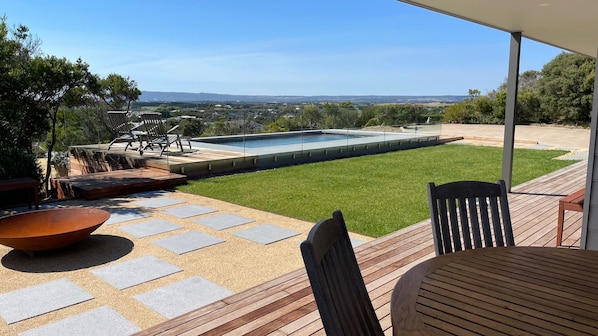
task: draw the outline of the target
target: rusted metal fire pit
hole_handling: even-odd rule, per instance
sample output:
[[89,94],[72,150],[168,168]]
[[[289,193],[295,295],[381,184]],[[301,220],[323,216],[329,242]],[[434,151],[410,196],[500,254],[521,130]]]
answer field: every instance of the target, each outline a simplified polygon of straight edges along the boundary
[[110,217],[110,213],[104,210],[89,208],[60,208],[56,209],[31,211],[0,218],[0,244],[19,250],[30,252],[49,250],[67,246],[83,239],[105,222]]

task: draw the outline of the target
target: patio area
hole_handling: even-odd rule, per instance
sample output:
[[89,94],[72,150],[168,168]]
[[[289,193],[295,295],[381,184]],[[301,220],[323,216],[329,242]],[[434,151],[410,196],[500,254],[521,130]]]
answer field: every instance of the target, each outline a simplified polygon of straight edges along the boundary
[[[138,335],[237,335],[241,334],[262,335],[325,335],[305,271],[300,269],[276,279],[143,331]],[[413,266],[434,256],[430,221],[427,220],[355,248],[356,255],[373,304],[386,334],[391,335],[390,304],[391,292],[398,278]],[[571,166],[529,182],[515,187],[509,198],[516,244],[520,246],[555,246],[555,241],[558,199],[583,187],[585,183],[586,160]],[[568,212],[562,244],[576,249],[581,233],[581,213]]]
[[[324,333],[303,266],[298,246],[313,224],[207,198],[178,192],[158,191],[95,201],[74,200],[44,205],[98,207],[112,212],[111,219],[87,239],[67,249],[37,255],[32,258],[21,252],[0,246],[2,287],[0,295],[0,333],[31,335],[63,334],[67,331],[81,334],[95,328],[104,334],[125,335],[138,332],[143,335],[206,334],[304,335]],[[382,326],[390,333],[390,294],[397,279],[412,266],[434,255],[429,220],[377,239],[352,234],[363,275]],[[583,161],[514,188],[510,198],[516,244],[523,246],[555,246],[558,199],[583,187],[587,162]],[[575,248],[580,242],[581,213],[567,212],[563,244]]]

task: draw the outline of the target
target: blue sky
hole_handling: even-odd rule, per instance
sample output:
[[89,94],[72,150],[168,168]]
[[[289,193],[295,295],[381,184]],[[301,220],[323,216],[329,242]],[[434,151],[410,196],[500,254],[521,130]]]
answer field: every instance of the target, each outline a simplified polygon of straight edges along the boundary
[[[0,0],[0,14],[6,15],[9,26],[26,25],[42,42],[41,48],[44,53],[73,60],[80,58],[91,66],[89,70],[102,76],[114,73],[129,77],[137,82],[139,89],[146,91],[196,92],[253,95],[466,95],[469,89],[478,89],[484,94],[498,87],[506,78],[508,63],[509,34],[391,0],[307,0],[297,1],[275,0],[184,0],[168,1],[146,0],[94,1]],[[523,39],[520,70],[539,70],[563,50]]]

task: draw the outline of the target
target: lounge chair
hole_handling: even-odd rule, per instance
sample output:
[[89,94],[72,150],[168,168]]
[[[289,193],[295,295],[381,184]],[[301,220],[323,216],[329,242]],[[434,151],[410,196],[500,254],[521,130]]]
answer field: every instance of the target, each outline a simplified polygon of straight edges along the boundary
[[135,142],[139,142],[139,147],[131,147],[132,150],[140,150],[143,145],[143,140],[147,134],[147,133],[138,129],[140,125],[133,127],[131,122],[127,116],[127,111],[107,111],[109,125],[116,134],[116,138],[113,139],[108,146],[108,151],[114,143],[119,143],[126,142],[125,151]]
[[[160,156],[167,150],[171,144],[175,143],[182,153],[183,151],[183,147],[180,134],[177,131],[179,125],[177,125],[168,130],[166,128],[164,121],[159,113],[143,113],[141,116],[143,123],[144,130],[147,132],[148,139],[144,150],[148,148],[153,150],[153,146],[157,145],[161,149]],[[190,150],[192,146],[188,140]]]

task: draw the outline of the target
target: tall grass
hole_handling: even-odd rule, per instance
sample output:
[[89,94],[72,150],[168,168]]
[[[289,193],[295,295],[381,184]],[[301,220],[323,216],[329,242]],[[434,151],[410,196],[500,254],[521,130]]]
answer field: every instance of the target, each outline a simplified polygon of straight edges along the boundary
[[[202,195],[257,209],[312,222],[328,217],[335,208],[342,210],[350,231],[374,237],[378,237],[429,218],[426,189],[426,183],[430,181],[440,184],[457,180],[481,180],[495,182],[501,177],[502,148],[493,147],[454,145],[450,144],[315,163],[233,175],[194,180],[178,189],[182,191]],[[513,168],[513,186],[525,182],[571,164],[575,161],[553,160],[567,151],[515,149]]]

